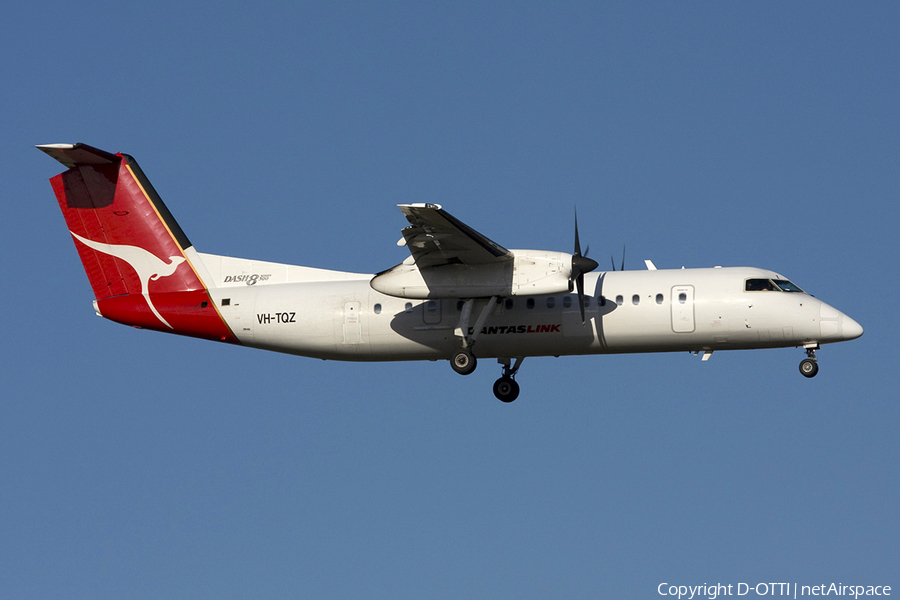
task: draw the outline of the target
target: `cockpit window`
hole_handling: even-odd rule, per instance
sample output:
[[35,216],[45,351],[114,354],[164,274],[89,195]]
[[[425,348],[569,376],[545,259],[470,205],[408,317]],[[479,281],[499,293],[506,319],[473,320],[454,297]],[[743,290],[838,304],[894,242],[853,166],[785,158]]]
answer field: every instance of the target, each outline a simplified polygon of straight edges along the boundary
[[788,280],[781,279],[777,279],[773,281],[782,291],[787,292],[803,292],[803,290]]
[[745,283],[745,291],[773,291],[796,292],[802,292],[804,291],[788,280],[780,279],[773,280],[767,279],[748,279]]
[[778,289],[770,279],[747,279],[745,286],[745,291],[778,291]]

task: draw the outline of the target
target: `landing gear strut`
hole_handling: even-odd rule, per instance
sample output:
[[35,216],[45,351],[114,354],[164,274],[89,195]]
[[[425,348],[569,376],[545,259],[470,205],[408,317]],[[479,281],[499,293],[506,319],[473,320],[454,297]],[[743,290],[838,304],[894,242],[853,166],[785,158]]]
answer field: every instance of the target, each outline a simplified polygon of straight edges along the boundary
[[[451,356],[450,361],[451,366],[456,373],[463,375],[471,374],[477,366],[477,361],[472,349],[483,326],[494,309],[500,302],[500,298],[492,296],[482,308],[473,328],[469,324],[476,299],[471,298],[463,301],[460,307],[460,320],[453,333],[459,340],[461,347]],[[519,356],[511,367],[512,358],[501,358],[497,360],[503,366],[501,378],[494,383],[493,392],[498,399],[506,403],[512,402],[518,397],[520,389],[514,378],[524,358]]]
[[473,372],[478,364],[471,349],[474,345],[482,327],[499,300],[496,296],[489,299],[482,309],[470,335],[469,323],[475,299],[466,299],[461,308],[460,321],[454,332],[462,347],[454,353],[450,360],[451,366],[458,374],[467,375]]
[[501,378],[494,383],[493,390],[496,397],[503,402],[508,403],[512,402],[518,397],[520,390],[519,385],[515,382],[514,378],[524,358],[516,358],[514,365],[510,368],[510,359],[498,359],[503,366]]
[[799,368],[801,374],[808,378],[815,377],[818,371],[817,359],[815,355],[816,347],[806,348],[807,358],[801,361]]

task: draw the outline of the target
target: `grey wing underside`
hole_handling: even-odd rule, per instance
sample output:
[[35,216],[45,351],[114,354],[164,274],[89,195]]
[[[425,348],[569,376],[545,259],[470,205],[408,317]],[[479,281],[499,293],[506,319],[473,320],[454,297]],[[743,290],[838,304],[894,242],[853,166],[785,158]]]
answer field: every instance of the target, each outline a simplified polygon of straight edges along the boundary
[[421,269],[457,264],[471,265],[497,264],[513,259],[512,253],[460,221],[435,204],[397,205],[411,224],[402,230],[403,239],[400,244],[406,243],[417,266]]

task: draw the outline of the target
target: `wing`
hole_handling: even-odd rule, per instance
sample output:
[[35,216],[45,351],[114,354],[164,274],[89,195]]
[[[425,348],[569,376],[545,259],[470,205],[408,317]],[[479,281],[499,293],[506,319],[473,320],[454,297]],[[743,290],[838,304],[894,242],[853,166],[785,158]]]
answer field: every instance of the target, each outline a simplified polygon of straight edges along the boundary
[[413,299],[462,298],[482,298],[561,293],[568,293],[571,289],[573,255],[558,252],[523,250],[508,250],[458,220],[434,204],[398,205],[411,225],[402,230],[403,237],[397,245],[407,245],[412,256],[394,267],[375,275],[369,283],[373,289],[386,295]]
[[447,265],[475,265],[496,264],[512,260],[514,256],[511,252],[460,221],[435,204],[413,204],[398,206],[411,224],[402,230],[403,239],[399,244],[407,246],[417,266],[422,270]]

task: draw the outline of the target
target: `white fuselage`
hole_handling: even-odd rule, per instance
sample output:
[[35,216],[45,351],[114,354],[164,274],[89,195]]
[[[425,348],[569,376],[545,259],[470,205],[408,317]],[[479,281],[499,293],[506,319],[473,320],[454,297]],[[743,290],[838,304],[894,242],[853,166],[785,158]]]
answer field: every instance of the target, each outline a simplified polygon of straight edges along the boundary
[[38,147],[68,169],[50,181],[93,290],[95,312],[111,320],[137,327],[322,359],[364,361],[446,360],[459,375],[472,374],[479,358],[498,358],[503,373],[493,386],[494,395],[504,402],[514,402],[520,391],[514,378],[524,357],[614,353],[703,351],[705,361],[714,350],[804,346],[807,358],[800,362],[800,372],[809,379],[819,371],[814,350],[824,343],[854,339],[864,332],[854,320],[811,296],[779,274],[755,268],[722,268],[658,270],[647,260],[648,271],[596,272],[599,263],[582,253],[576,216],[572,254],[554,251],[506,249],[432,203],[398,204],[407,222],[398,244],[409,249],[409,258],[375,276],[198,253],[133,158],[125,154],[112,154],[84,144],[51,144]]
[[[500,298],[478,332],[468,326],[476,341],[472,351],[481,358],[645,352],[692,351],[810,346],[856,338],[863,332],[855,321],[823,302],[803,292],[744,291],[747,278],[784,279],[775,272],[741,267],[592,273],[585,276],[586,310],[583,324],[576,293]],[[448,359],[459,347],[462,300],[413,300],[381,294],[369,286],[373,276],[247,261],[244,269],[236,270],[236,259],[202,255],[216,286],[210,286],[210,295],[235,336],[247,346],[317,358],[356,361]],[[478,315],[490,299],[476,299],[472,313]]]

